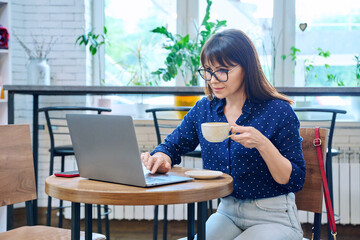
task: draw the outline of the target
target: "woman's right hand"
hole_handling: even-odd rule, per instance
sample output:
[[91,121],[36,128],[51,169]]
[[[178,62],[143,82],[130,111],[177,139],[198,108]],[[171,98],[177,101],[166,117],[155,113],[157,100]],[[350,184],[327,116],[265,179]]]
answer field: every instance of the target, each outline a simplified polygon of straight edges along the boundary
[[171,160],[169,156],[164,153],[160,152],[158,152],[151,156],[149,152],[146,152],[141,154],[141,159],[146,169],[150,170],[152,174],[157,173],[155,172],[162,173],[167,173],[171,168]]

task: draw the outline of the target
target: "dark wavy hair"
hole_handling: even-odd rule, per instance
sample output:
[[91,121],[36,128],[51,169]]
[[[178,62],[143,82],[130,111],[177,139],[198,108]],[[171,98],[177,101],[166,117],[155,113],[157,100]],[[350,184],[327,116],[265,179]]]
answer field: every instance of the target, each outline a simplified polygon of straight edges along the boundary
[[[204,44],[200,57],[202,65],[209,63],[213,66],[215,62],[222,66],[232,66],[239,65],[243,68],[244,74],[243,85],[246,96],[249,100],[256,102],[261,102],[272,99],[279,99],[284,100],[292,104],[292,100],[286,96],[277,92],[277,91],[270,83],[265,76],[260,63],[256,49],[249,37],[242,31],[233,29],[229,29],[215,34]],[[214,94],[208,83],[205,89],[205,93],[210,100],[214,98]]]

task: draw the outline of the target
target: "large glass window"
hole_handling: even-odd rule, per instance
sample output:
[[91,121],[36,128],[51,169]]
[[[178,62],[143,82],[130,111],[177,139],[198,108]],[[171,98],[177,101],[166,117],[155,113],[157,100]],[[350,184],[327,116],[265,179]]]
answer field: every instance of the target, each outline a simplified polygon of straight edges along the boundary
[[[313,87],[330,86],[360,86],[360,56],[358,40],[360,36],[360,0],[344,0],[340,2],[336,0],[287,0],[281,1],[243,0],[239,1],[229,0],[212,0],[210,16],[210,21],[221,20],[227,20],[227,28],[233,28],[243,30],[252,39],[259,54],[261,64],[267,77],[276,87],[285,86],[309,86]],[[164,61],[168,52],[162,48],[164,39],[160,34],[151,33],[150,30],[160,26],[167,26],[168,30],[173,33],[177,32],[177,25],[182,35],[194,27],[198,27],[203,18],[207,4],[205,0],[135,0],[125,3],[115,0],[105,0],[105,20],[111,45],[106,47],[105,56],[106,84],[123,86],[130,85],[142,85],[153,86],[157,84],[175,86],[175,81],[169,82],[157,81],[150,73],[164,66]],[[334,107],[347,108],[352,113],[356,113],[359,109],[352,109],[353,99],[342,97],[299,97],[296,101],[305,99],[305,104],[314,106],[319,105],[326,105]],[[148,100],[140,98],[143,103]]]
[[359,55],[360,19],[360,1],[356,0],[346,0],[342,1],[332,0],[320,0],[316,1],[308,0],[296,0],[295,48],[296,56],[295,81],[297,86],[359,86],[360,82],[356,78],[355,73],[356,59]]
[[[176,1],[158,0],[135,0],[127,1],[125,5],[123,1],[113,0],[105,0],[105,22],[108,32],[108,37],[110,44],[106,46],[105,53],[105,71],[106,85],[116,85],[120,86],[133,85],[138,85],[153,86],[158,84],[157,79],[150,73],[164,66],[164,60],[166,56],[166,52],[161,46],[162,36],[150,32],[150,30],[160,26],[166,26],[172,32],[176,32]],[[174,85],[174,82],[167,82],[166,85]],[[163,81],[161,85],[165,85]]]
[[[330,0],[320,0],[316,1],[308,0],[296,0],[295,4],[295,45],[288,53],[295,63],[294,77],[296,86],[309,86],[313,87],[332,86],[360,86],[360,75],[356,76],[359,70],[359,57],[360,51],[359,43],[360,33],[360,2],[356,0],[346,0],[342,1]],[[308,97],[304,98],[306,105],[327,107],[344,109],[348,109],[348,114],[339,116],[341,118],[352,120],[359,120],[359,97],[348,97],[328,96],[326,97]]]
[[[242,30],[251,38],[258,52],[263,69],[268,79],[272,82],[273,80],[272,60],[273,44],[273,39],[272,35],[273,5],[273,0],[266,1],[256,0],[244,0],[240,1],[226,0],[213,0],[213,3],[211,7],[210,19],[211,21],[220,20],[226,20],[228,25],[224,29],[232,28]],[[199,0],[199,10],[200,22],[205,13],[206,4],[206,0]]]

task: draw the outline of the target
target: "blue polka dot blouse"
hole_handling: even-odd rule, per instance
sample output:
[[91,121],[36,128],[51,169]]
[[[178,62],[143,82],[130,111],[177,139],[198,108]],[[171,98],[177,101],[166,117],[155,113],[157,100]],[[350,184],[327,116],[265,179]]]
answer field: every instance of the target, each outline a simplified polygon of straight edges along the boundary
[[179,126],[167,137],[163,143],[156,147],[151,154],[161,151],[170,156],[173,164],[179,164],[181,161],[181,155],[194,150],[200,143],[204,169],[219,170],[232,176],[234,180],[233,184],[234,190],[231,195],[240,199],[248,199],[267,198],[301,190],[304,183],[305,175],[305,164],[302,152],[301,144],[302,140],[299,133],[299,129],[300,123],[290,105],[285,101],[276,99],[258,103],[246,100],[242,109],[242,113],[235,123],[244,126],[252,126],[258,130],[271,141],[281,154],[291,162],[292,166],[292,172],[288,184],[279,184],[272,177],[265,163],[257,149],[253,148],[247,148],[229,138],[220,143],[211,143],[204,139],[201,132],[201,123],[208,122],[227,122],[224,112],[224,107],[226,103],[226,99],[219,99],[215,98],[211,101],[204,97],[188,112]]

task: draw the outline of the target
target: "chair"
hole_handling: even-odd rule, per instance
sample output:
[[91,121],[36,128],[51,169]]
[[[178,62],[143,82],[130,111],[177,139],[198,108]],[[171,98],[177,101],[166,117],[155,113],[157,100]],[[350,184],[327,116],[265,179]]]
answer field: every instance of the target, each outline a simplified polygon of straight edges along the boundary
[[[316,149],[312,141],[315,139],[315,128],[300,128],[300,135],[303,139],[302,145],[303,155],[305,160],[306,168],[306,173],[305,182],[302,190],[296,193],[296,203],[298,210],[302,210],[312,212],[314,212],[314,224],[313,229],[314,239],[316,240],[320,239],[321,221],[321,217],[323,196],[322,181],[319,163],[317,156]],[[328,129],[320,129],[321,148],[323,153],[324,159],[326,149]]]
[[[61,157],[61,172],[63,172],[65,168],[65,156],[74,156],[74,151],[72,145],[59,145],[57,141],[64,141],[64,136],[68,136],[69,133],[65,116],[66,113],[95,113],[100,114],[103,112],[111,112],[111,109],[106,108],[94,107],[63,106],[59,106],[55,107],[50,107],[40,108],[38,112],[44,112],[47,126],[50,138],[50,160],[49,175],[52,175],[54,170],[54,157]],[[59,209],[58,224],[59,227],[62,227],[63,213],[63,200],[60,200],[59,207],[52,209],[52,199],[50,196],[48,197],[46,225],[49,226],[51,225],[51,211]],[[108,206],[104,206],[105,216],[105,221],[106,235],[109,240],[109,231]],[[97,206],[98,220],[98,232],[102,234],[101,219],[101,207],[100,205]]]
[[[333,135],[334,133],[337,114],[346,114],[345,110],[334,109],[318,108],[305,108],[295,107],[294,110],[298,115],[302,113],[317,114],[318,116],[311,115],[311,119],[307,120],[303,120],[302,122],[308,121],[313,122],[324,123],[328,125],[325,128],[329,129],[328,141],[326,153],[326,175],[328,183],[331,202],[333,202],[333,188],[332,165],[332,157],[339,154],[337,149],[333,149],[332,147]],[[328,233],[329,239],[333,239],[330,233],[330,229],[328,226]]]
[[[192,107],[166,107],[164,108],[155,108],[146,110],[147,113],[152,113],[153,117],[156,134],[158,144],[162,143],[165,137],[169,134],[178,126],[181,121],[178,117],[175,117],[177,113],[185,113],[189,111]],[[158,217],[158,206],[155,206],[154,213],[154,234],[153,239],[157,239]],[[197,149],[182,156],[185,156],[197,158],[201,158],[201,150],[197,148]],[[167,206],[164,206],[164,226],[163,233],[164,239],[166,239],[167,225]],[[209,205],[208,214],[212,213],[212,201],[207,202]]]
[[[29,240],[42,239],[66,239],[71,240],[71,230],[45,226],[33,226],[32,205],[31,201],[37,198],[33,163],[33,159],[30,135],[30,127],[27,125],[4,125],[0,127],[0,185],[0,206],[5,206],[26,201],[26,212],[27,226],[17,228],[6,232],[0,233],[0,240],[20,240],[25,239]],[[106,239],[105,236],[98,234],[93,234],[91,239],[95,240]],[[80,234],[84,237],[84,231]]]

